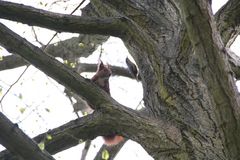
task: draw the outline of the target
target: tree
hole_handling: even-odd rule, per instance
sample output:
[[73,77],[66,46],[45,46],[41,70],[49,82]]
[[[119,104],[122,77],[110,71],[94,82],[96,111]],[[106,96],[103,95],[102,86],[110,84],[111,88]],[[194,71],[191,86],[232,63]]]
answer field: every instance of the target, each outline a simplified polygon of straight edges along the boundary
[[[142,145],[147,152],[155,159],[240,159],[239,151],[240,145],[239,97],[234,80],[239,78],[239,59],[227,49],[237,37],[239,29],[240,0],[229,0],[214,16],[211,10],[211,2],[203,0],[190,1],[182,0],[159,1],[155,0],[140,1],[110,0],[91,0],[82,17],[58,14],[8,2],[0,1],[0,17],[7,19],[51,29],[61,32],[71,32],[85,34],[98,34],[106,36],[115,36],[121,38],[135,61],[139,69],[144,92],[144,103],[147,111],[141,112],[130,109],[118,103],[94,85],[53,58],[56,53],[48,51],[52,56],[47,54],[10,30],[1,23],[0,28],[0,44],[10,52],[20,56],[29,63],[35,66],[67,88],[88,101],[94,106],[95,112],[87,116],[77,119],[49,132],[52,138],[45,149],[50,153],[55,153],[75,145],[76,141],[68,137],[63,133],[70,133],[76,137],[83,140],[91,139],[97,136],[109,134],[113,132],[135,141]],[[6,141],[6,137],[0,134],[0,140],[9,150],[26,159],[34,159],[23,156],[32,147],[16,149],[14,142]],[[6,125],[6,130],[11,134],[11,128],[18,131],[17,127],[11,126],[1,120],[1,127]],[[16,140],[22,140],[27,143],[25,134],[16,134],[20,137],[15,136]],[[29,152],[28,156],[38,159],[44,159],[33,152]],[[26,64],[19,57],[18,66]],[[33,140],[38,141],[45,136],[40,135]],[[38,153],[45,154],[46,159],[51,159],[47,152]],[[9,56],[9,62],[17,56]],[[35,144],[27,144],[28,147]],[[10,66],[16,67],[16,64]]]

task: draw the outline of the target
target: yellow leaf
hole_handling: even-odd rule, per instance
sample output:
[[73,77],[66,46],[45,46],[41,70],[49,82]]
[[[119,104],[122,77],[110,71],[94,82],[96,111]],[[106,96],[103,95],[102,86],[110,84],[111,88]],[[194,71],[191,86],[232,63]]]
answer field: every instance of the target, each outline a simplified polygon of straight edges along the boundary
[[45,148],[45,143],[43,141],[39,143],[38,146],[40,149],[40,150],[44,150]]
[[110,156],[108,151],[105,149],[104,151],[103,149],[102,155],[102,159],[104,160],[108,160]]
[[25,108],[21,107],[19,110],[22,115],[25,111],[27,109]]
[[79,47],[83,48],[84,47],[84,43],[79,43],[79,45],[78,43]]
[[52,136],[48,134],[47,133],[46,139],[48,140],[52,140]]
[[71,62],[70,65],[71,68],[75,68],[76,67],[76,63]]
[[68,64],[68,60],[64,60],[63,62],[64,64]]

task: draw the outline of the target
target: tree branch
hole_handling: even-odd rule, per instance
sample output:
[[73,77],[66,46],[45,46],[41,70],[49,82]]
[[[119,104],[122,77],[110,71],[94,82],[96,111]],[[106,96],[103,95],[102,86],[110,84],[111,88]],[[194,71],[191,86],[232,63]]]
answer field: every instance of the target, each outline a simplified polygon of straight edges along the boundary
[[[94,113],[80,118],[76,120],[71,121],[59,127],[37,136],[33,139],[37,142],[41,142],[44,138],[45,139],[46,134],[51,135],[52,139],[50,140],[45,141],[45,147],[48,152],[52,154],[55,154],[69,148],[74,146],[77,145],[85,140],[94,138],[100,134],[105,134],[110,131],[103,124],[103,120],[106,118],[100,113],[95,113],[97,112]],[[0,155],[0,159],[4,158],[5,159],[14,159],[13,155],[7,151],[3,151]]]
[[[221,36],[221,38],[226,48],[229,48],[239,34],[240,32],[240,22],[239,18],[240,12],[240,1],[238,0],[229,0],[214,16],[214,17],[216,21],[217,27]],[[230,63],[232,69],[235,74],[236,77],[234,78],[238,79],[240,78],[239,75],[240,71],[238,65],[240,62],[238,62],[239,60],[240,59],[235,56],[233,56],[234,52],[233,54],[229,49],[229,52],[231,52],[229,56],[229,65]],[[182,42],[183,45],[186,50],[191,48],[190,40],[188,38],[184,38]]]
[[82,153],[81,160],[85,160],[88,152],[90,148],[91,144],[91,140],[86,140],[88,141],[85,141],[84,147],[82,151]]
[[54,159],[48,152],[40,150],[40,149],[37,144],[33,141],[25,134],[22,131],[17,125],[12,123],[9,119],[0,112],[0,126],[1,130],[0,135],[0,140],[1,144],[5,146],[8,150],[20,157],[26,160],[54,160]]
[[[183,0],[178,1],[174,1],[178,4],[182,19],[186,26],[188,34],[190,40],[196,55],[198,56],[203,80],[206,84],[215,104],[216,115],[218,118],[218,125],[220,125],[223,132],[224,144],[228,153],[226,153],[229,157],[229,159],[238,159],[239,157],[238,151],[240,147],[240,137],[237,135],[240,133],[239,128],[239,116],[240,114],[239,109],[240,103],[237,97],[237,92],[234,79],[229,73],[230,69],[227,59],[227,53],[221,41],[220,36],[216,28],[208,1],[202,0],[193,1]],[[222,125],[223,123],[227,123],[226,125]]]
[[[73,37],[69,39],[52,44],[48,46],[45,50],[48,54],[52,55],[55,57],[61,57],[62,59],[66,59],[72,62],[73,61],[74,62],[80,57],[86,57],[90,55],[94,51],[95,51],[98,46],[103,43],[109,38],[108,36],[94,35],[89,35],[81,34],[77,37]],[[22,66],[28,64],[24,59],[16,55],[12,55],[8,56],[4,56],[2,61],[0,61],[0,70],[10,69]],[[87,6],[82,9],[82,16],[89,16],[87,17],[94,16],[98,16],[91,4],[90,2]],[[83,44],[83,46],[79,47],[81,46],[78,44]]]
[[[95,107],[96,112],[104,113],[104,119],[105,119],[99,127],[101,128],[104,123],[107,126],[106,131],[100,131],[98,130],[103,130],[95,127],[97,135],[109,135],[109,132],[105,134],[107,131],[111,131],[113,135],[114,134],[122,135],[135,141],[140,143],[148,152],[156,152],[156,155],[163,154],[175,154],[181,152],[183,148],[181,140],[181,135],[179,129],[175,127],[168,122],[164,122],[160,120],[156,121],[149,119],[149,117],[138,114],[136,111],[129,109],[121,105],[111,98],[107,93],[103,91],[94,84],[80,76],[78,73],[72,71],[49,55],[45,54],[42,50],[34,46],[30,43],[13,32],[6,27],[4,25],[0,24],[0,44],[6,49],[10,52],[17,54],[21,56],[33,65],[66,87],[71,89],[72,91],[86,99],[89,102]],[[79,135],[79,138],[84,139],[84,135]],[[147,137],[141,132],[145,132],[149,135]],[[70,129],[78,129],[78,127],[74,127]],[[151,140],[152,145],[148,145]]]
[[[4,25],[0,24],[0,36],[2,37],[0,41],[0,44],[11,53],[18,54],[33,65],[41,70],[51,77],[53,78],[60,83],[71,89],[75,92],[80,95],[83,93],[85,93],[84,97],[90,101],[92,101],[94,106],[98,106],[99,103],[104,103],[106,100],[99,95],[107,95],[106,93],[102,91],[98,88],[92,83],[82,77],[77,73],[71,70],[63,64],[58,61],[53,57],[46,54],[40,49],[38,47],[34,46],[30,43],[13,32],[6,27]],[[97,88],[99,92],[94,91],[96,90]]]
[[233,52],[229,49],[228,52],[229,63],[230,63],[232,70],[233,71],[235,75],[234,75],[237,80],[239,80],[240,78],[240,57],[238,56]]
[[[131,114],[127,116],[123,115],[119,118],[111,115],[106,115],[106,113],[94,112],[94,113],[69,122],[57,128],[51,130],[46,133],[41,134],[33,139],[37,142],[41,142],[45,138],[46,134],[51,135],[52,139],[45,142],[46,149],[49,153],[54,154],[67,149],[76,145],[88,139],[92,139],[100,135],[107,135],[113,132],[113,128],[117,126],[119,127],[119,134],[123,130],[129,130],[125,136],[136,137],[132,139],[144,138],[144,141],[151,141],[152,144],[156,143],[156,147],[159,152],[163,152],[160,154],[171,154],[177,152],[182,147],[177,145],[182,142],[179,142],[178,131],[171,127],[165,124],[147,120],[143,117],[136,116],[136,114]],[[0,152],[0,159],[4,158],[10,160],[15,160],[13,155],[7,151]],[[124,142],[118,146],[113,148],[113,152],[118,150],[116,149],[125,143]],[[177,146],[177,148],[171,148],[173,144],[169,144],[169,140]],[[146,131],[147,137],[142,134],[141,131]],[[160,137],[165,141],[157,142]],[[144,144],[148,146],[142,146],[148,148],[151,146],[146,143]],[[162,135],[164,131],[167,136]],[[159,131],[159,125],[161,129]],[[128,118],[133,117],[130,119]]]
[[215,14],[215,18],[217,22],[217,26],[225,46],[230,47],[233,42],[234,42],[235,38],[239,35],[240,31],[240,21],[239,17],[240,13],[240,1],[238,0],[230,0]]
[[32,7],[14,3],[2,1],[0,1],[0,18],[16,21],[30,25],[34,25],[58,31],[59,32],[67,32],[76,33],[93,34],[110,35],[120,37],[124,35],[126,29],[123,22],[127,20],[123,17],[107,18],[87,17],[83,17],[63,14],[59,14],[34,8]]

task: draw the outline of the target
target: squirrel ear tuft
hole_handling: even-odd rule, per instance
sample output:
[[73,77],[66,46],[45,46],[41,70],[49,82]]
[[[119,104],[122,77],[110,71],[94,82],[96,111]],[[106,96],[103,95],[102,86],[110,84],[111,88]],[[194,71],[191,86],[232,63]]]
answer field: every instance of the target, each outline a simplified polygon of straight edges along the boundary
[[104,68],[104,64],[103,64],[102,60],[99,59],[98,61],[97,72],[103,69]]

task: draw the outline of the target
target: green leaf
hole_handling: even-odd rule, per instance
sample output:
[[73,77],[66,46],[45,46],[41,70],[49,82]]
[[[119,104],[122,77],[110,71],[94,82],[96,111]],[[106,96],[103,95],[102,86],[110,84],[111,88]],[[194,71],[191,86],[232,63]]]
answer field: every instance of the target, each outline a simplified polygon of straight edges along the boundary
[[52,140],[52,136],[49,134],[47,134],[46,137],[47,140]]
[[45,149],[45,145],[44,141],[40,141],[42,142],[38,143],[38,147],[41,148],[39,149],[43,151]]
[[108,160],[110,156],[108,151],[105,149],[102,151],[102,159],[104,160]]

